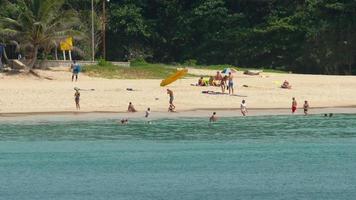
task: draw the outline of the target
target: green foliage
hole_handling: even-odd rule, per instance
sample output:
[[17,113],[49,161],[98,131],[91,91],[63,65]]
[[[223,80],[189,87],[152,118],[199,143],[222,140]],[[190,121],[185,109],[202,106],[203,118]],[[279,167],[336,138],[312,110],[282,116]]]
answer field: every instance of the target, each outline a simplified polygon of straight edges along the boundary
[[[128,60],[133,61],[133,65],[150,65],[144,61],[162,63],[181,63],[192,66],[199,64],[209,66],[224,63],[234,66],[244,66],[249,67],[264,66],[264,68],[306,73],[341,74],[356,74],[356,0],[311,0],[297,1],[275,0],[169,0],[119,0],[108,2],[107,60]],[[35,28],[34,21],[26,21],[22,16],[37,16],[36,10],[51,0],[0,0],[1,15],[14,20],[0,23],[1,34],[9,36],[15,34],[16,23],[20,22],[27,31],[36,30],[40,33],[50,26],[41,26],[47,23],[45,15],[39,18],[41,23],[35,24],[42,29]],[[52,9],[48,19],[59,14],[64,14],[73,8],[78,11],[81,23],[77,23],[72,28],[86,32],[86,37],[76,45],[84,49],[83,57],[87,58],[91,47],[90,32],[91,28],[90,19],[91,13],[90,0],[66,0],[64,8],[57,7]],[[96,51],[101,45],[101,22],[102,16],[101,7],[103,1],[95,0],[95,9]],[[35,38],[15,36],[22,39],[21,43],[30,41]],[[64,0],[52,1],[53,6],[62,4]],[[43,44],[52,44],[46,40],[39,40]],[[32,2],[33,6],[27,7],[28,2]]]
[[116,66],[109,62],[101,62],[99,61],[98,65],[84,66],[82,70],[85,73],[90,76],[97,77],[107,78],[112,79],[162,79],[170,75],[176,71],[176,68],[162,64],[150,64],[145,62],[141,63],[137,62],[132,64],[130,68]]
[[79,21],[75,11],[70,9],[63,9],[64,4],[64,0],[20,0],[8,5],[13,8],[16,6],[18,15],[12,16],[4,16],[0,18],[0,34],[5,38],[8,43],[14,42],[24,50],[27,57],[31,57],[32,61],[28,64],[29,68],[33,67],[37,59],[38,53],[41,50],[46,54],[52,49],[57,47],[61,40],[69,36],[79,36],[80,33],[72,29]]

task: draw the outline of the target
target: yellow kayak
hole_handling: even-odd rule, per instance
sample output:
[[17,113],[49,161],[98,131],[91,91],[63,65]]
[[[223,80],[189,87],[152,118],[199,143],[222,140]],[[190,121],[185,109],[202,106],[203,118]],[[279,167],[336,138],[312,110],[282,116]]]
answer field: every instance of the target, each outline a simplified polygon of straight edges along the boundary
[[186,75],[188,73],[188,69],[181,69],[183,70],[179,70],[174,74],[170,76],[163,80],[162,81],[160,85],[161,87],[162,85],[162,87],[170,84]]

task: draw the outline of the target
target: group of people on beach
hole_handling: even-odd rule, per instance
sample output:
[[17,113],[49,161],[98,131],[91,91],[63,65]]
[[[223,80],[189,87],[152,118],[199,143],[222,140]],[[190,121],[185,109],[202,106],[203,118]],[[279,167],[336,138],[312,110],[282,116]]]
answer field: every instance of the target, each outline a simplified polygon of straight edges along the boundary
[[224,75],[224,76],[219,72],[221,71],[217,71],[216,75],[213,77],[214,76],[210,76],[209,80],[206,81],[205,82],[204,77],[200,77],[200,79],[198,81],[197,86],[210,86],[221,87],[221,90],[224,95],[226,89],[227,90],[229,94],[234,94],[234,84],[232,72],[229,72],[228,75]]
[[[227,88],[230,94],[234,94],[234,87],[233,76],[231,72],[224,76],[218,71],[215,77],[211,77],[208,83],[204,82],[203,77],[200,78],[198,82],[198,86],[205,86],[209,85],[216,86],[220,86],[223,94]],[[71,66],[72,76],[72,81],[78,81],[78,75],[80,71],[80,65],[74,60]],[[167,93],[169,97],[169,103],[168,112],[175,112],[176,107],[173,102],[174,100],[174,92],[170,89],[166,89]],[[80,95],[79,88],[75,88],[74,99],[75,99],[76,109],[80,111]],[[242,116],[246,116],[248,112],[247,107],[246,100],[242,100],[240,107],[240,111]],[[292,99],[292,104],[291,108],[292,114],[296,113],[298,105],[295,96]],[[309,103],[305,99],[303,107],[304,115],[308,115],[309,107]],[[137,112],[132,102],[129,102],[127,112]],[[214,122],[218,120],[216,112],[213,113],[209,120],[210,122]],[[281,87],[283,88],[290,89],[291,87],[288,81],[284,81]],[[151,112],[151,108],[147,108],[145,114],[145,118],[148,118]],[[121,121],[123,124],[128,122],[128,119],[124,119]]]

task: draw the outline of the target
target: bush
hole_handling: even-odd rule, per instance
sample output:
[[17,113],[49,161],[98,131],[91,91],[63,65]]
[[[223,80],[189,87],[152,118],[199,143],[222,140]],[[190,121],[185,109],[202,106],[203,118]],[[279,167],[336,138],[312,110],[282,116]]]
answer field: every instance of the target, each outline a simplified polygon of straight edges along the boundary
[[137,58],[131,61],[131,65],[134,66],[141,65],[139,66],[146,65],[148,64],[146,60],[143,58]]
[[186,60],[183,64],[183,65],[190,66],[196,66],[197,64],[197,60],[193,59],[188,59],[190,60]]
[[98,66],[105,67],[110,66],[113,64],[111,62],[107,61],[106,60],[101,58],[101,59],[98,60]]

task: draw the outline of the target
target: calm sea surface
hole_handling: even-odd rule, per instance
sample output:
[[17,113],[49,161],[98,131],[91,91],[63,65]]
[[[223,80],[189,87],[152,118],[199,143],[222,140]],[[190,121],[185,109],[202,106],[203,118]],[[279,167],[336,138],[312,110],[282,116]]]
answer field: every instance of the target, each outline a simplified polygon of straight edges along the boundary
[[86,121],[50,121],[0,122],[0,199],[8,200],[17,199],[57,199],[70,200],[74,199],[97,200],[167,200],[215,200],[256,199],[261,200],[280,199],[347,200],[356,198],[356,115],[336,115],[330,119],[319,116],[287,116],[232,118],[222,118],[218,123],[210,124],[206,118],[194,118],[155,120],[150,124],[141,120],[131,121],[129,125],[121,126],[114,120]]

